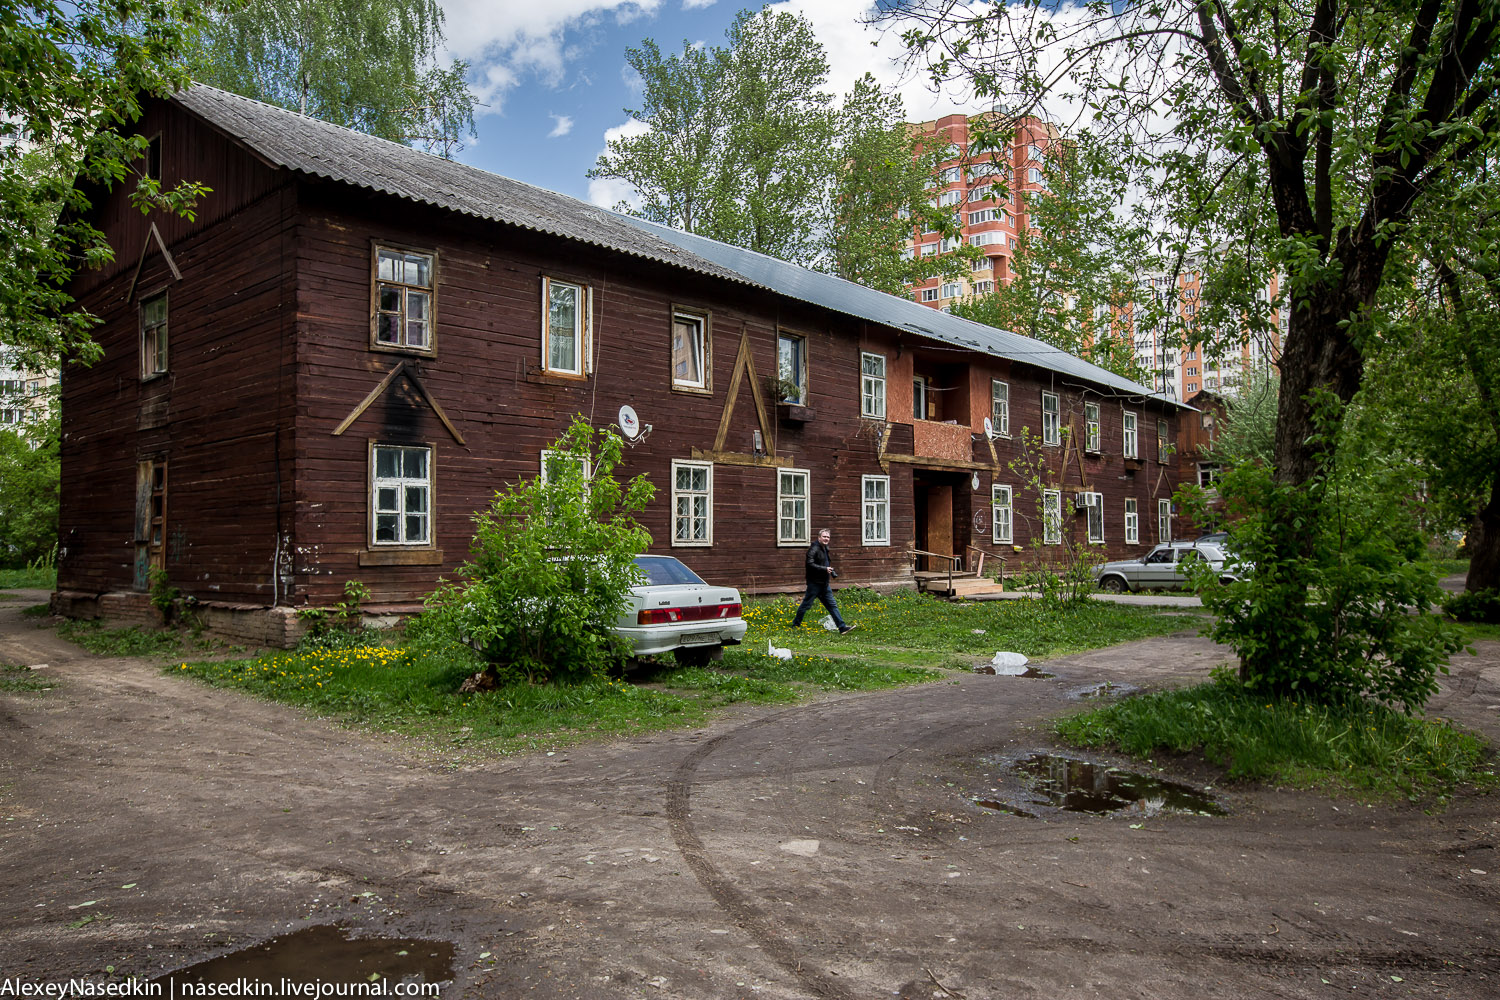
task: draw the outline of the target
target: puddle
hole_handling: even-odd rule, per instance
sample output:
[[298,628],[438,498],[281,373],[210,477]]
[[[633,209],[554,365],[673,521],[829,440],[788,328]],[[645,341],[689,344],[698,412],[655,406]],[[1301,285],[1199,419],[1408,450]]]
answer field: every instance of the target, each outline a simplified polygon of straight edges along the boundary
[[1022,809],[1012,804],[993,799],[977,798],[972,800],[976,806],[992,811],[1028,818],[1036,818],[1037,814]]
[[311,984],[315,983],[370,984],[378,978],[399,982],[437,983],[453,979],[454,946],[448,941],[401,938],[350,938],[347,931],[335,925],[318,925],[285,935],[162,976],[152,982],[165,985],[232,984],[242,979],[254,982]]
[[1025,678],[1054,678],[1055,674],[1041,670],[1035,667],[998,667],[992,664],[981,664],[973,668],[976,674],[989,675],[1014,676]]
[[[1027,781],[1028,790],[1018,808],[1032,805],[1056,808],[1065,811],[1095,813],[1126,812],[1148,816],[1166,813],[1197,815],[1225,815],[1225,810],[1206,795],[1190,786],[1080,759],[1048,754],[1036,754],[1014,763],[1012,770]],[[1017,811],[1018,807],[998,802],[1010,811]]]
[[1069,696],[1073,698],[1093,698],[1124,697],[1136,694],[1140,689],[1134,685],[1123,683],[1106,681],[1102,683],[1087,686],[1070,691]]

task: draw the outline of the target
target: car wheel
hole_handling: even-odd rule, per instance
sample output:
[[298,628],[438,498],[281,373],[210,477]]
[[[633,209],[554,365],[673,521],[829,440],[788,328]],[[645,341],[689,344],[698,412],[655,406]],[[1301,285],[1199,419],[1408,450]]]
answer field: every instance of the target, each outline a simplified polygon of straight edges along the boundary
[[679,648],[674,651],[674,655],[679,665],[694,667],[700,667],[708,665],[712,661],[722,658],[722,646],[696,646]]
[[1127,589],[1123,579],[1117,576],[1109,576],[1100,581],[1099,588],[1108,593],[1117,594],[1122,593]]

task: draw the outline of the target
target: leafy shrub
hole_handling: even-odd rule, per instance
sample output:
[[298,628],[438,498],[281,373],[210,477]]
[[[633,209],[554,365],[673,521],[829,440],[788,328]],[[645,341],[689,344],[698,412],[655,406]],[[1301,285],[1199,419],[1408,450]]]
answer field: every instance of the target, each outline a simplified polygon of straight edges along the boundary
[[307,630],[296,646],[299,652],[331,650],[347,650],[379,645],[380,637],[378,630],[365,626],[363,619],[363,602],[371,597],[368,589],[360,580],[347,580],[344,586],[344,599],[327,608],[307,608],[298,610],[297,617],[307,624]]
[[469,561],[459,570],[467,582],[443,584],[429,599],[423,630],[442,630],[472,646],[494,667],[521,672],[533,679],[600,673],[617,664],[627,652],[612,630],[627,606],[629,589],[641,581],[633,559],[650,544],[650,534],[633,518],[650,500],[655,490],[642,474],[623,486],[612,476],[621,459],[622,439],[607,428],[596,432],[580,415],[550,451],[545,474],[498,491],[489,509],[477,514]]
[[1445,600],[1443,606],[1448,615],[1458,621],[1500,624],[1500,590],[1490,589],[1472,592],[1466,591],[1455,594]]

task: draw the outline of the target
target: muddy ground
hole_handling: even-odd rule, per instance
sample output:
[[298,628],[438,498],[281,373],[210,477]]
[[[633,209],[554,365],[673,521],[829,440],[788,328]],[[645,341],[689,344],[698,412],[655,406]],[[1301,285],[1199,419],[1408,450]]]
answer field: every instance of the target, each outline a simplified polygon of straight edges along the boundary
[[[1407,803],[1366,806],[1353,798],[1252,787],[1215,788],[1228,816],[1014,816],[977,808],[970,799],[1015,793],[997,777],[1004,762],[1050,745],[1044,721],[1078,706],[1071,693],[1102,680],[1151,687],[1205,678],[1224,653],[1196,636],[1161,638],[1049,662],[1053,680],[969,675],[910,689],[733,713],[709,727],[451,768],[434,765],[403,739],[342,729],[291,710],[163,674],[156,662],[91,657],[19,615],[26,600],[0,603],[0,661],[46,665],[59,686],[44,693],[0,693],[0,976],[40,982],[78,975],[155,975],[313,923],[449,941],[457,947],[452,997],[1108,997],[1112,998],[1323,997],[1333,992],[1442,998],[1500,997],[1500,795],[1461,797],[1435,816]],[[1429,711],[1500,738],[1500,644],[1485,644],[1478,657],[1460,656]],[[1199,786],[1217,777],[1202,763],[1156,762]]]

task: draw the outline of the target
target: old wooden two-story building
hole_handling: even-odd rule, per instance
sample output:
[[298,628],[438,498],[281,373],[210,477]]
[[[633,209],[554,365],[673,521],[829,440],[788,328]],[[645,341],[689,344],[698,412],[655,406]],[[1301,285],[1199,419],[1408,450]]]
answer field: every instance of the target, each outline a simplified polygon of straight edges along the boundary
[[[890,585],[913,580],[913,548],[972,558],[975,550],[1045,552],[1066,536],[1118,557],[1172,534],[1171,494],[1182,474],[1171,449],[1181,408],[1140,386],[1048,346],[760,255],[595,208],[570,198],[203,86],[148,104],[140,127],[153,143],[148,165],[167,184],[192,178],[212,188],[193,220],[132,209],[124,192],[97,193],[93,219],[117,251],[112,266],[80,275],[71,292],[98,317],[103,360],[64,371],[61,541],[57,609],[77,616],[142,610],[153,568],[211,612],[216,627],[264,641],[285,640],[294,608],[330,602],[356,577],[380,604],[412,605],[465,559],[473,514],[503,485],[538,473],[544,451],[576,413],[610,426],[629,405],[642,425],[622,471],[649,474],[659,493],[644,518],[656,551],[675,554],[707,578],[758,591],[800,588],[803,548],[821,526],[831,527],[842,582]],[[1011,466],[1029,451],[1045,462],[1039,490]]]

